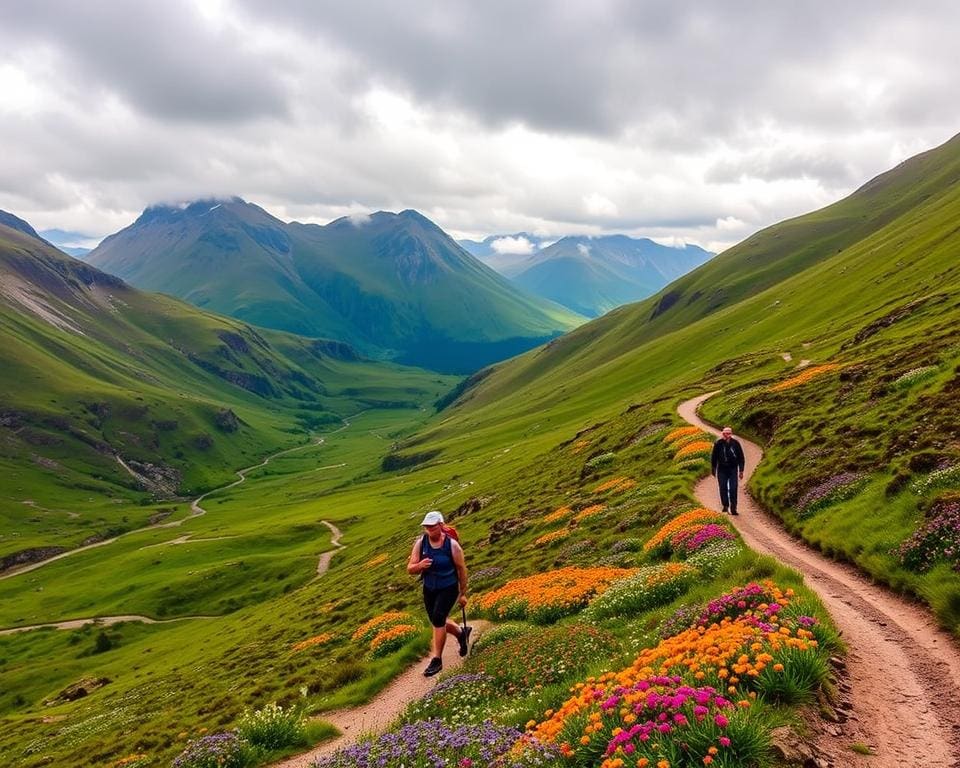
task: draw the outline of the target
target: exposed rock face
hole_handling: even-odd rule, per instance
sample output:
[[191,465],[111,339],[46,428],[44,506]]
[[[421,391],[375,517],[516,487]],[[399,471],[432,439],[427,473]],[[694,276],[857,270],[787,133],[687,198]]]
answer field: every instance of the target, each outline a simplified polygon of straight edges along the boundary
[[51,706],[65,702],[74,701],[85,697],[94,691],[110,683],[110,679],[103,677],[97,678],[85,678],[69,686],[62,691],[55,697],[45,702],[46,706]]
[[130,460],[121,462],[143,488],[160,497],[176,496],[182,479],[181,473],[175,468],[159,464]]
[[47,547],[37,547],[25,549],[5,556],[0,559],[0,573],[10,569],[39,562],[67,551],[67,547],[57,546],[51,546]]
[[237,431],[240,425],[240,421],[232,409],[226,408],[218,411],[215,417],[215,422],[218,428],[222,431],[230,433]]

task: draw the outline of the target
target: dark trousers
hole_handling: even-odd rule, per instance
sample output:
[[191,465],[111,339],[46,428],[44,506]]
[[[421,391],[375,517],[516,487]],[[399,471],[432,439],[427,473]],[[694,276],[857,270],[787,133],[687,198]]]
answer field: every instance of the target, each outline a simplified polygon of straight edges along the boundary
[[737,510],[738,467],[729,468],[721,466],[717,468],[717,478],[719,485],[719,490],[721,503],[724,509],[729,508],[732,513]]

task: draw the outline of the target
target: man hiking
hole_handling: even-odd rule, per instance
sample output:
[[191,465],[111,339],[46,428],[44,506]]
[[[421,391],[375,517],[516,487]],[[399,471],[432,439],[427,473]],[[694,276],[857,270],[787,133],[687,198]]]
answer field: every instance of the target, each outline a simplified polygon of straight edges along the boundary
[[723,512],[727,513],[729,508],[731,515],[737,515],[737,497],[738,479],[744,479],[745,457],[741,444],[733,436],[731,427],[725,426],[722,430],[720,438],[715,442],[711,457],[712,475],[718,479],[720,496]]
[[460,656],[467,655],[469,638],[472,628],[468,626],[461,627],[447,618],[454,605],[466,606],[467,600],[467,571],[462,548],[445,527],[443,515],[438,511],[429,511],[422,521],[423,534],[414,541],[407,568],[409,574],[422,576],[424,605],[433,630],[432,659],[423,674],[428,677],[435,675],[442,670],[442,653],[448,633],[454,635],[458,639]]

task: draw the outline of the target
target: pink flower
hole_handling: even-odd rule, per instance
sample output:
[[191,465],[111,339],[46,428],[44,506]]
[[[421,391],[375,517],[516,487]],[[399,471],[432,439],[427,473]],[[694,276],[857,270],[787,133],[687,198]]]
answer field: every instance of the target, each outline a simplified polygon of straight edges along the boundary
[[725,728],[729,723],[728,719],[725,715],[721,714],[717,714],[714,719],[716,725],[721,728]]
[[731,745],[731,741],[728,737],[724,736],[720,736],[718,740],[722,747],[728,747]]

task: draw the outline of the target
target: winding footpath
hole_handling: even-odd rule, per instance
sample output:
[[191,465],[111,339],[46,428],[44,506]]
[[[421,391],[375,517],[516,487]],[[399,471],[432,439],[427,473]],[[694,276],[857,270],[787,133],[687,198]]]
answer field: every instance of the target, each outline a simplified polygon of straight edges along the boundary
[[[817,749],[838,768],[881,768],[960,767],[960,650],[949,633],[939,628],[928,611],[876,585],[854,568],[831,560],[790,535],[745,492],[745,486],[764,453],[759,446],[740,437],[746,457],[746,468],[739,506],[740,515],[731,519],[748,545],[756,551],[770,555],[803,573],[806,584],[820,596],[849,646],[841,687],[849,697],[851,709],[845,722],[827,725],[816,737]],[[715,392],[683,402],[677,412],[689,423],[715,435],[719,431],[699,418],[698,407]],[[695,495],[704,507],[720,510],[719,493],[715,480],[708,476],[696,484]],[[849,749],[854,743],[868,744],[876,754],[864,757]]]
[[[321,445],[325,442],[325,437],[320,437],[306,444],[282,450],[270,455],[259,463],[235,472],[239,479],[210,490],[199,496],[191,502],[191,513],[183,518],[167,523],[160,523],[131,530],[114,537],[83,546],[75,548],[29,565],[11,569],[0,575],[0,581],[42,568],[52,562],[70,557],[85,551],[111,544],[121,538],[146,531],[178,527],[185,522],[206,514],[207,510],[201,506],[201,502],[212,494],[233,488],[245,482],[249,473],[266,466],[273,460],[282,456]],[[351,422],[342,418],[343,426],[331,433],[336,434],[348,428]],[[316,468],[310,471],[317,471],[345,466],[345,463]],[[117,461],[136,478],[136,476],[118,456]]]
[[[332,724],[341,732],[339,736],[309,751],[275,764],[274,768],[310,768],[317,759],[330,754],[357,741],[363,736],[381,734],[389,729],[410,703],[425,696],[438,682],[437,677],[429,678],[423,677],[422,670],[430,661],[429,653],[421,662],[410,667],[397,677],[368,703],[356,707],[323,713],[317,717]],[[458,645],[455,640],[448,638],[443,655],[444,670],[457,669],[465,660],[458,655]],[[488,622],[481,620],[471,620],[470,624],[474,629],[473,638],[478,637],[488,626]]]

